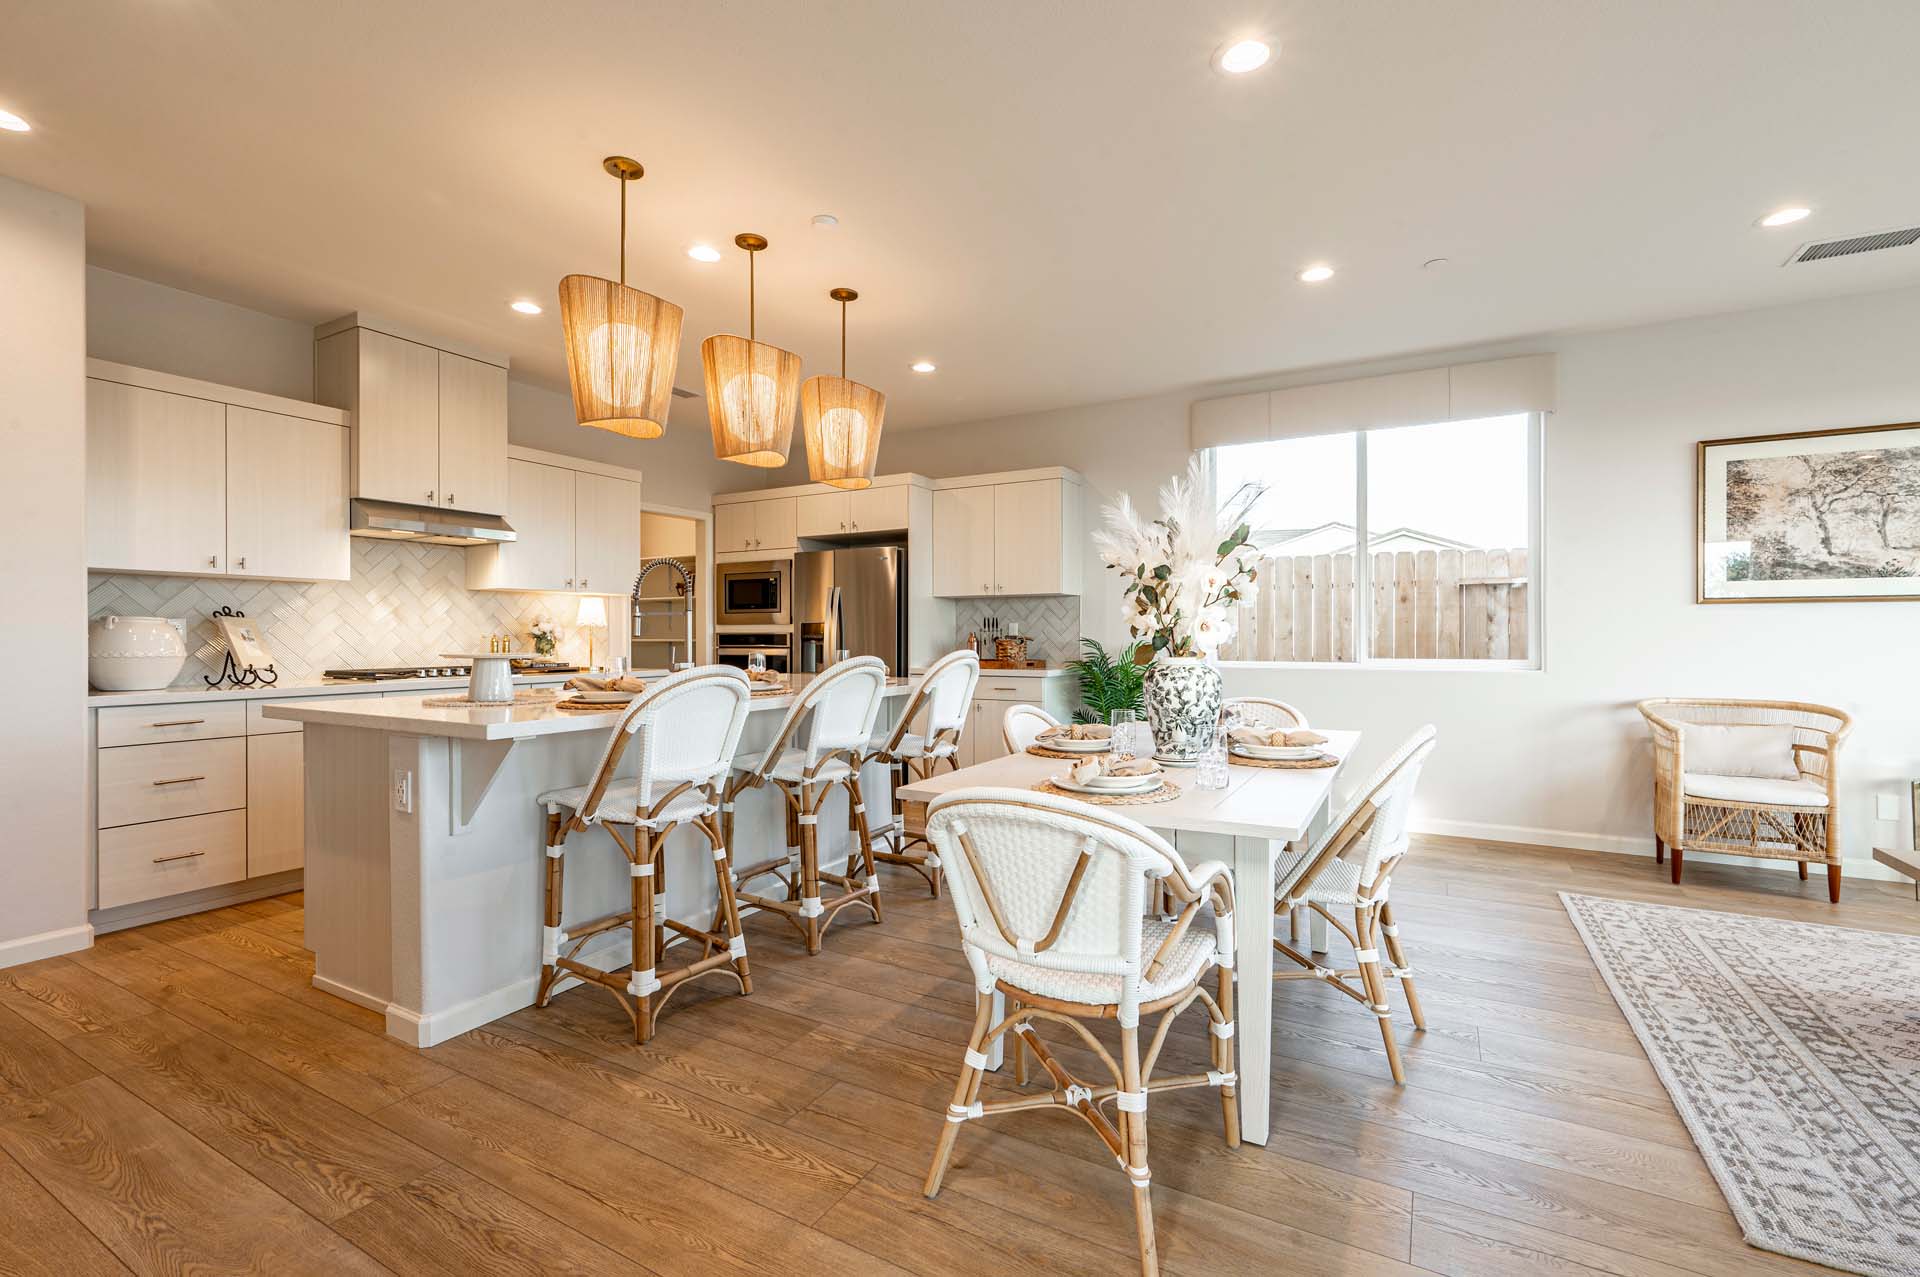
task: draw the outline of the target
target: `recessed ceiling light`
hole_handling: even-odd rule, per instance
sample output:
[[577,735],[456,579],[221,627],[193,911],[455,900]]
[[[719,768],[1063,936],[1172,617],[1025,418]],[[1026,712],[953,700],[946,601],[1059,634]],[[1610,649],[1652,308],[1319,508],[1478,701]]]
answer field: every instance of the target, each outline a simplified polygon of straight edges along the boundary
[[1297,277],[1303,283],[1319,283],[1331,278],[1336,273],[1332,267],[1324,264],[1315,264],[1300,271]]
[[26,132],[31,131],[31,126],[25,119],[7,110],[0,109],[0,129],[16,132]]
[[527,315],[537,315],[543,313],[543,308],[537,303],[529,299],[519,299],[511,303],[511,309],[519,313]]
[[1779,209],[1759,219],[1759,226],[1770,228],[1788,225],[1806,219],[1810,214],[1812,209],[1794,206]]
[[815,214],[811,219],[811,223],[815,228],[829,229],[837,227],[838,219],[835,215],[828,213]]
[[932,362],[924,359],[915,362],[910,366],[912,371],[922,374],[929,374],[936,371],[936,365]]
[[1213,62],[1216,69],[1226,74],[1239,75],[1259,69],[1271,59],[1272,51],[1268,44],[1256,39],[1245,39],[1224,46],[1216,52]]
[[686,255],[691,259],[705,263],[719,262],[722,255],[718,249],[705,243],[696,243],[687,248]]

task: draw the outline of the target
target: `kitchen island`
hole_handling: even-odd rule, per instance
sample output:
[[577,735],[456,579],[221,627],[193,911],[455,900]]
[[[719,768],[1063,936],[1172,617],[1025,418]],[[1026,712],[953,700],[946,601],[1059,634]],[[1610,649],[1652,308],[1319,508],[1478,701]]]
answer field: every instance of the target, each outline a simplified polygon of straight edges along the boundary
[[[345,697],[268,706],[265,716],[302,722],[305,731],[306,945],[315,953],[314,987],[385,1014],[388,1035],[421,1048],[430,1046],[533,1003],[541,966],[544,813],[534,800],[545,790],[589,782],[620,709],[585,714],[541,705],[487,707],[427,705],[421,696]],[[565,889],[567,918],[589,918],[623,907],[630,895],[629,865],[604,830],[569,840]],[[697,832],[681,828],[669,838],[664,874],[669,912],[675,917],[707,917],[716,902],[707,844]],[[787,844],[784,812],[778,792],[764,788],[743,793],[735,813],[734,860],[752,864]],[[766,749],[797,693],[753,698],[737,756],[744,764]],[[835,790],[820,819],[822,867],[842,863],[852,848],[844,790]],[[579,957],[607,969],[627,964],[631,937],[618,929],[596,938]],[[870,810],[888,811],[892,794],[887,769],[871,764],[861,778]],[[899,710],[910,683],[890,680],[877,731]]]

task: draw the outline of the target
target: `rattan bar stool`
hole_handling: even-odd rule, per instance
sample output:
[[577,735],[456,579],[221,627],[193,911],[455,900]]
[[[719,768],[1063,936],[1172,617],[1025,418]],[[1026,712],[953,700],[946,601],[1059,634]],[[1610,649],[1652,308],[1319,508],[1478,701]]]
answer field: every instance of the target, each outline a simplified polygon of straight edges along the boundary
[[[1413,795],[1422,767],[1435,746],[1437,731],[1430,724],[1417,730],[1354,796],[1311,848],[1281,856],[1275,867],[1274,912],[1291,915],[1300,905],[1312,909],[1343,935],[1354,948],[1355,967],[1342,969],[1323,965],[1291,945],[1274,939],[1275,950],[1303,969],[1275,972],[1275,980],[1318,979],[1366,1006],[1377,1019],[1394,1083],[1403,1084],[1405,1074],[1392,1027],[1386,993],[1388,976],[1400,983],[1415,1027],[1423,1030],[1426,1024],[1389,899],[1392,873],[1410,848],[1408,822]],[[1333,909],[1351,911],[1352,929],[1335,916]],[[1387,960],[1383,964],[1378,947],[1383,939]]]
[[1045,730],[1062,725],[1059,720],[1045,710],[1037,706],[1022,703],[1009,706],[1002,715],[1002,736],[1007,752],[1011,754],[1022,754]]
[[[958,743],[967,721],[979,675],[979,656],[968,648],[944,654],[927,668],[920,685],[886,736],[862,761],[880,763],[920,780],[931,777],[943,762],[951,770],[958,770]],[[940,860],[920,830],[907,830],[896,784],[890,824],[880,835],[888,850],[873,853],[880,862],[908,866],[927,880],[934,898],[941,892]],[[919,732],[911,730],[923,715],[926,721]]]
[[[1171,845],[1133,820],[1076,801],[1020,789],[976,788],[943,795],[930,806],[928,836],[942,858],[976,991],[976,1017],[923,1192],[930,1198],[938,1194],[961,1123],[1002,1113],[1053,1108],[1077,1115],[1092,1128],[1130,1180],[1142,1273],[1158,1272],[1150,1191],[1146,1115],[1151,1092],[1202,1086],[1219,1088],[1227,1146],[1239,1146],[1239,1124],[1233,1056],[1233,894],[1230,870],[1218,861],[1188,867]],[[979,1096],[992,1045],[1013,1031],[1055,1084],[1051,1093],[983,1103]],[[1210,1070],[1159,1078],[1152,1076],[1174,1018],[1198,1000],[1208,1013]],[[1064,1026],[1103,1062],[1111,1081],[1084,1080],[1069,1072],[1041,1041],[1035,1027],[1041,1021]],[[1118,1061],[1085,1025],[1085,1021],[1116,1020],[1121,1042]],[[1178,910],[1170,917],[1145,916],[1149,887],[1163,883]],[[995,1023],[992,1004],[996,991],[1020,1003]],[[1142,1054],[1141,1014],[1163,1013]],[[1211,927],[1197,918],[1206,903],[1213,907]],[[1211,968],[1217,992],[1209,994],[1201,982]]]
[[[749,968],[726,846],[719,825],[719,804],[748,711],[750,689],[743,671],[710,665],[676,674],[651,686],[628,706],[610,734],[591,783],[548,791],[537,797],[547,812],[545,851],[547,859],[542,967],[536,1005],[546,1006],[558,981],[569,975],[605,988],[632,1018],[636,1043],[649,1042],[663,1004],[684,981],[722,971],[736,979],[743,995],[751,992]],[[570,835],[602,827],[630,861],[631,907],[566,929],[563,920],[564,856]],[[704,834],[711,849],[718,900],[710,924],[702,928],[667,916],[662,852],[669,834],[683,824]],[[632,929],[632,960],[625,975],[578,961],[579,950],[594,936],[621,927]],[[670,931],[701,944],[700,956],[687,965],[662,974],[656,968]],[[635,779],[615,781],[614,774],[630,744],[636,744],[639,757]]]
[[[803,936],[809,954],[818,954],[825,930],[842,909],[857,902],[867,908],[877,923],[882,920],[879,886],[859,772],[883,698],[888,667],[878,657],[864,656],[836,663],[807,683],[789,710],[762,759],[735,773],[722,803],[723,836],[731,846],[735,805],[746,790],[771,785],[782,795],[788,817],[788,849],[783,855],[738,869],[735,876],[741,888],[758,877],[773,876],[786,886],[785,897],[763,896],[741,889],[739,899],[785,916]],[[848,790],[854,847],[842,874],[822,873],[819,862],[818,814],[835,786]],[[838,887],[838,895],[823,899],[822,882]],[[855,855],[864,865],[864,878],[855,877]]]
[[1229,725],[1262,728],[1270,730],[1304,728],[1309,725],[1305,713],[1294,705],[1274,698],[1249,696],[1224,699],[1221,707],[1219,721],[1222,727]]

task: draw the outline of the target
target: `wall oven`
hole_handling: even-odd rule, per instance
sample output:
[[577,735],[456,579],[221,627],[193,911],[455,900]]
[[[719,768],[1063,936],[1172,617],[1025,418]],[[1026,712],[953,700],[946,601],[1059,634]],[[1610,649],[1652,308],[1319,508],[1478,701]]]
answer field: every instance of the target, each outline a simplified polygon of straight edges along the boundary
[[783,674],[792,673],[790,638],[786,633],[730,633],[717,636],[716,656],[719,663],[742,669],[748,669],[750,657],[757,654],[764,658],[767,671]]
[[791,622],[791,589],[792,561],[788,559],[719,564],[716,570],[717,579],[715,624],[721,626],[761,626],[786,625]]

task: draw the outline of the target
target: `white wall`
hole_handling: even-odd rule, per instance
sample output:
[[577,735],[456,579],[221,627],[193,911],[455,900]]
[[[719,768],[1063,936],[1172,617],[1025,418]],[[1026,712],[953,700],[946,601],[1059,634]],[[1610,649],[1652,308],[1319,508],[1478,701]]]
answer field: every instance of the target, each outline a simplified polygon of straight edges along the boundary
[[0,177],[0,367],[0,453],[8,460],[0,491],[11,534],[0,539],[0,576],[13,610],[0,632],[0,665],[24,676],[10,680],[5,728],[0,731],[0,810],[6,813],[0,844],[0,967],[83,948],[92,941],[86,918],[86,872],[82,831],[90,817],[85,794],[86,601],[84,552],[85,330],[84,209],[76,201]]
[[[1314,721],[1366,730],[1360,774],[1422,721],[1439,725],[1442,743],[1423,780],[1420,820],[1426,829],[1492,838],[1651,853],[1650,758],[1634,700],[1664,694],[1793,698],[1842,706],[1858,723],[1842,754],[1842,838],[1850,872],[1871,872],[1871,845],[1911,846],[1905,786],[1920,773],[1920,602],[1698,606],[1693,600],[1694,443],[1702,438],[1920,420],[1920,290],[1904,290],[1342,370],[1336,376],[1538,349],[1559,352],[1560,407],[1547,426],[1543,596],[1545,669],[1538,672],[1407,672],[1330,668],[1228,668],[1228,694],[1273,693],[1304,706]],[[1327,378],[1326,372],[933,430],[889,432],[880,468],[943,475],[1051,464],[1078,468],[1104,499],[1123,489],[1142,502],[1187,459],[1187,405],[1197,397]],[[1092,584],[1081,615],[1085,633],[1111,641],[1121,637],[1114,585]],[[1903,819],[1885,823],[1874,819],[1874,794],[1898,793]]]

